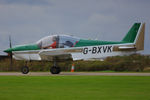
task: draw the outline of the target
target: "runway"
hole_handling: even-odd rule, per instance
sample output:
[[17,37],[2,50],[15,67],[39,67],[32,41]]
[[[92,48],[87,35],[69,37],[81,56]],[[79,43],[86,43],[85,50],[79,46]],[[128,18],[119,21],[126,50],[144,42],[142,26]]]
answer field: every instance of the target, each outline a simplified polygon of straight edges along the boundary
[[132,73],[125,73],[117,72],[115,73],[116,72],[111,73],[99,72],[62,72],[59,74],[52,74],[49,72],[30,72],[27,74],[23,74],[20,72],[0,72],[0,76],[150,76],[150,73],[136,73],[138,72]]

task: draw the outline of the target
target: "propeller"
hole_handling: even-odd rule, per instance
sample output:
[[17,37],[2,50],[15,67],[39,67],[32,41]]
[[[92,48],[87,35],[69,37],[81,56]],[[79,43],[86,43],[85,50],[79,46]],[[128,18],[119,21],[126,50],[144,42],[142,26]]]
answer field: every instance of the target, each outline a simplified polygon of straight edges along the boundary
[[[13,68],[12,65],[13,67],[13,62],[12,55],[13,55],[11,51],[8,55],[9,55],[10,61],[10,71],[14,70],[13,69]],[[12,48],[11,37],[9,34],[9,47]]]

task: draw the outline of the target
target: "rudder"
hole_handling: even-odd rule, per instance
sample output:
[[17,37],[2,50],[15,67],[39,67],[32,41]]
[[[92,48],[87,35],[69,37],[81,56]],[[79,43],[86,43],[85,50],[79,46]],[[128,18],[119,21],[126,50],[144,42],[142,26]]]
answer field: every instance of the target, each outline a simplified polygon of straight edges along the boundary
[[145,28],[145,24],[144,22],[141,26],[136,38],[134,43],[135,43],[136,50],[144,50],[144,42]]

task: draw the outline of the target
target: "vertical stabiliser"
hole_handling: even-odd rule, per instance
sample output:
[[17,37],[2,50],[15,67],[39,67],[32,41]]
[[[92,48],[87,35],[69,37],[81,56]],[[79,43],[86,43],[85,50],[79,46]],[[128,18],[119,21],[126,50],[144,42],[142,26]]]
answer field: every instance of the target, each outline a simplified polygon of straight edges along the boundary
[[145,23],[143,23],[140,28],[140,30],[139,30],[136,38],[134,42],[137,52],[139,50],[144,50],[144,42],[145,28]]
[[137,51],[142,50],[144,50],[144,41],[145,27],[145,23],[135,23],[131,28],[127,34],[123,39],[122,42],[133,43],[135,48]]
[[138,34],[141,24],[142,23],[134,23],[134,24],[130,29],[126,35],[123,39],[122,42],[133,43],[134,43],[135,40]]

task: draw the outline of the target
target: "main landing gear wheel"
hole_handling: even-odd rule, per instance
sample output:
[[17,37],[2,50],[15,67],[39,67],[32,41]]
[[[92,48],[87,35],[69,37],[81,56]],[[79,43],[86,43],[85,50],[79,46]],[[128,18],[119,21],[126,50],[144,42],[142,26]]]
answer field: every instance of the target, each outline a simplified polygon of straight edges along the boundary
[[59,74],[61,71],[60,67],[59,67],[54,66],[50,68],[50,72],[53,74]]
[[26,74],[30,71],[29,70],[28,66],[24,66],[21,68],[21,72],[24,74]]

